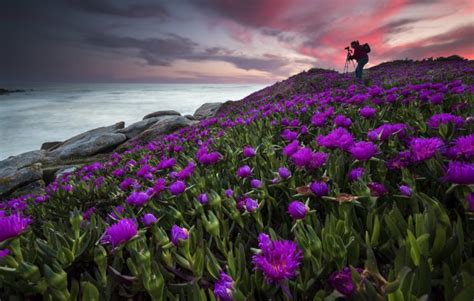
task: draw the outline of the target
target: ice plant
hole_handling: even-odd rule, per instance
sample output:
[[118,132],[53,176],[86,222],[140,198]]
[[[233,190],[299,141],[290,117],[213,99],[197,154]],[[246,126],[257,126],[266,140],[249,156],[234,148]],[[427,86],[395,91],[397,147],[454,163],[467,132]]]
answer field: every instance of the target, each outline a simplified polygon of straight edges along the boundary
[[214,287],[214,294],[217,298],[218,300],[223,301],[232,301],[233,299],[234,285],[234,280],[228,275],[225,272],[221,271],[220,276]]
[[401,185],[399,188],[401,195],[409,197],[412,196],[412,191],[410,187],[405,185]]
[[240,167],[237,172],[237,176],[244,178],[249,177],[252,173],[251,168],[247,165],[243,165],[245,166]]
[[361,179],[364,174],[365,171],[364,168],[360,167],[356,167],[358,168],[353,168],[349,173],[349,177],[351,181],[356,181],[360,179]]
[[288,208],[288,212],[293,219],[304,219],[309,210],[309,207],[305,204],[303,202],[297,201],[293,201],[289,204]]
[[169,186],[169,190],[172,195],[178,195],[184,192],[186,188],[186,184],[182,181],[179,180],[173,183]]
[[376,145],[371,142],[369,142],[361,141],[356,143],[349,148],[349,151],[354,158],[361,161],[366,161],[375,156],[378,151]]
[[300,264],[303,257],[302,252],[297,246],[295,242],[286,240],[278,240],[272,241],[267,234],[261,233],[258,236],[260,252],[251,258],[256,270],[261,270],[268,282],[273,282],[279,284],[285,280],[291,279],[296,276],[296,272]]
[[[352,296],[354,293],[354,285],[352,279],[351,269],[348,267],[344,267],[343,271],[338,271],[334,272],[330,275],[329,282],[333,288],[334,288],[339,292],[344,295],[348,296]],[[359,274],[362,274],[363,270],[360,268],[356,269]]]
[[310,184],[310,189],[315,195],[320,197],[329,195],[328,194],[329,190],[327,183],[322,181],[318,181]]
[[203,193],[202,193],[200,194],[199,194],[197,198],[200,204],[204,205],[208,204],[209,200],[207,194]]
[[278,169],[278,173],[279,175],[282,179],[286,179],[290,177],[291,175],[291,173],[289,169],[285,167],[281,167]]
[[25,232],[31,222],[31,219],[27,217],[22,217],[20,214],[16,213],[9,216],[0,216],[0,243],[6,240],[20,235]]
[[250,146],[245,146],[243,149],[243,155],[246,157],[252,157],[256,155],[256,153],[255,149],[254,149]]
[[136,223],[133,219],[125,218],[120,220],[116,223],[106,228],[106,230],[101,240],[102,244],[111,244],[113,248],[126,243],[132,238],[138,234],[138,228]]
[[376,110],[377,109],[366,106],[365,107],[359,110],[360,115],[365,118],[370,118],[374,117],[376,113]]
[[145,226],[148,227],[157,222],[158,221],[156,217],[152,214],[151,213],[147,213],[142,217],[142,221]]
[[126,202],[130,205],[134,206],[138,206],[140,207],[147,203],[149,199],[149,195],[145,192],[132,192],[126,200]]
[[354,143],[352,134],[348,132],[345,128],[340,127],[333,130],[327,135],[322,135],[318,136],[316,140],[319,145],[332,149],[337,148],[344,150],[348,150],[350,146]]
[[187,229],[183,227],[180,227],[176,225],[173,225],[171,231],[171,240],[174,245],[177,246],[181,240],[182,241],[187,240],[189,236],[189,233]]
[[457,184],[466,184],[464,185],[474,184],[474,164],[470,163],[460,162],[449,162],[448,168],[445,175],[445,179],[449,182]]
[[469,192],[466,199],[468,204],[468,207],[470,211],[474,211],[474,193],[470,192]]
[[262,182],[260,180],[256,179],[252,179],[250,182],[252,188],[257,189],[261,188],[262,184]]
[[384,185],[381,183],[376,182],[372,182],[367,185],[369,188],[372,196],[380,197],[385,195],[388,192]]
[[411,158],[414,162],[418,162],[426,160],[432,158],[436,153],[443,145],[443,141],[438,138],[413,138],[410,142],[410,146]]
[[250,213],[254,212],[258,207],[258,202],[251,198],[247,197],[246,199],[245,197],[245,209]]

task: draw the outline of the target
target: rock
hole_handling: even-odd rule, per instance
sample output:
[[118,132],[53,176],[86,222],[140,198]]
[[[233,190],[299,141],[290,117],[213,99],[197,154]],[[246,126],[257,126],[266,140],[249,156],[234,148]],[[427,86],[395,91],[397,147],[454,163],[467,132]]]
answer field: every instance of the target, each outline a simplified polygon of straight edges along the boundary
[[190,120],[196,120],[196,118],[192,115],[188,115],[190,114],[184,116],[184,117]]
[[65,141],[47,154],[50,157],[62,159],[67,159],[81,157],[85,157],[109,150],[125,141],[127,138],[125,134],[115,132],[118,130],[124,128],[124,122],[120,122],[115,125],[94,129],[78,135]]
[[125,128],[116,131],[117,133],[121,133],[126,135],[128,139],[130,139],[138,135],[150,127],[155,123],[160,120],[160,117],[152,117],[132,124]]
[[78,169],[80,167],[76,165],[72,166],[67,166],[59,169],[55,174],[55,178],[58,178],[68,173],[72,173]]
[[43,150],[37,150],[28,152],[15,156],[12,156],[0,162],[0,178],[6,173],[4,172],[9,173],[8,169],[9,170],[20,169],[29,165],[43,161],[45,158],[46,152]]
[[138,141],[143,142],[148,142],[159,137],[159,136],[168,134],[180,128],[188,126],[194,124],[195,122],[188,119],[182,116],[160,116],[158,121],[157,121],[148,129],[141,133],[129,142],[134,142]]
[[173,110],[161,110],[163,111],[159,111],[151,113],[143,117],[143,121],[144,120],[155,117],[166,116],[172,116],[176,115],[177,116],[182,115],[178,112]]
[[34,164],[27,166],[19,168],[6,168],[0,170],[0,195],[4,195],[10,192],[19,187],[41,179],[43,174],[41,167],[41,163],[34,163]]
[[46,142],[41,145],[41,150],[52,150],[57,146],[58,146],[62,143],[64,143],[61,141],[56,141],[52,142]]
[[43,195],[46,193],[45,188],[45,182],[41,179],[16,189],[13,193],[8,196],[9,198],[13,198],[29,194],[37,196]]
[[212,117],[214,117],[217,112],[219,108],[224,104],[219,102],[217,103],[206,103],[204,104],[196,110],[193,116],[198,120],[206,119]]

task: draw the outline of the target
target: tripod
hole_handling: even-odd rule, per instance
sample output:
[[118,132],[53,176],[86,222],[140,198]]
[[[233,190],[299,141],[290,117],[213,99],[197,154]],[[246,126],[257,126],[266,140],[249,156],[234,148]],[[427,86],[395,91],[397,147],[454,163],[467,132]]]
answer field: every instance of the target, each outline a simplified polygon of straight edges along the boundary
[[344,74],[347,74],[349,71],[349,67],[350,63],[348,62],[352,62],[352,65],[355,69],[355,65],[354,61],[349,59],[349,57],[351,54],[350,48],[349,50],[347,46],[346,51],[347,49],[347,53],[344,69]]

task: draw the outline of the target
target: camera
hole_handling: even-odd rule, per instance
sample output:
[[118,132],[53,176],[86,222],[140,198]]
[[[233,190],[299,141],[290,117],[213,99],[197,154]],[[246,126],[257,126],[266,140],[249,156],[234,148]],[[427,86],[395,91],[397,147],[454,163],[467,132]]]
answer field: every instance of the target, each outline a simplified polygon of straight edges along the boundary
[[350,47],[348,46],[344,48],[345,50],[350,51]]

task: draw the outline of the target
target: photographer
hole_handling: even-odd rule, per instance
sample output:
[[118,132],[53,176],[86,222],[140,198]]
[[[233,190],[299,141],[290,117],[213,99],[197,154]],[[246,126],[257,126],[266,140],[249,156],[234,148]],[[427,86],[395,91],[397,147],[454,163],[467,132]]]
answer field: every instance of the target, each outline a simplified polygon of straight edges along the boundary
[[362,73],[364,65],[368,63],[368,55],[366,51],[363,46],[359,44],[359,41],[355,41],[351,42],[351,48],[354,48],[353,54],[348,56],[349,61],[350,60],[354,60],[353,59],[357,61],[357,66],[355,70],[355,73],[356,79],[361,80],[362,78]]

